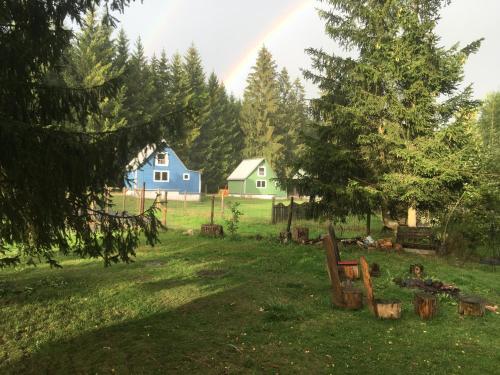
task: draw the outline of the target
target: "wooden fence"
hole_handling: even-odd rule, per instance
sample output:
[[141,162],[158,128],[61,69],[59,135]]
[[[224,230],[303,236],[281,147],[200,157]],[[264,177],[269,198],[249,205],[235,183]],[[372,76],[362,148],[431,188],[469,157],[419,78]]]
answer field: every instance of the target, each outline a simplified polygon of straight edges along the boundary
[[[292,212],[294,220],[316,220],[320,217],[320,213],[318,209],[318,206],[307,202],[301,203],[303,204],[292,203],[293,207]],[[287,221],[289,214],[291,205],[286,205],[282,203],[275,204],[273,199],[272,212],[272,223],[274,224]]]

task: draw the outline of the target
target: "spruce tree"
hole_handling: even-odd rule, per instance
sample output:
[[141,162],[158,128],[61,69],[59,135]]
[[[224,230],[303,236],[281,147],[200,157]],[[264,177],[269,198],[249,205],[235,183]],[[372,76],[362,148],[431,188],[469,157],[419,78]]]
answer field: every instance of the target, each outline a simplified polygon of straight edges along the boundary
[[[85,124],[89,114],[99,113],[103,98],[112,98],[119,89],[118,80],[113,79],[94,86],[69,87],[62,78],[66,55],[73,34],[65,22],[69,19],[83,27],[84,14],[103,3],[98,0],[76,0],[67,2],[50,2],[50,6],[36,1],[18,2],[4,2],[0,32],[0,189],[0,267],[16,264],[23,260],[28,262],[45,261],[52,266],[59,265],[54,258],[56,250],[63,254],[72,253],[81,257],[101,257],[106,265],[120,261],[130,262],[143,232],[148,243],[153,244],[156,239],[158,222],[153,209],[149,209],[142,215],[118,215],[99,209],[107,203],[106,186],[116,186],[123,182],[126,167],[133,153],[156,139],[143,135],[148,139],[139,140],[132,136],[129,128],[103,133],[85,131]],[[129,0],[109,0],[106,9],[122,12]],[[103,23],[112,24],[113,18],[104,12]]]
[[[114,62],[116,54],[115,46],[111,38],[112,28],[99,20],[96,11],[93,9],[87,13],[82,27],[68,53],[68,61],[64,76],[70,86],[88,88],[102,84],[118,77],[121,73]],[[99,131],[115,129],[126,125],[126,120],[123,111],[123,105],[125,90],[122,86],[114,98],[104,97],[99,104],[99,113],[88,114],[85,125],[86,129],[93,131]]]
[[167,102],[166,107],[171,111],[170,120],[171,125],[168,140],[171,145],[182,160],[186,160],[189,153],[188,143],[189,131],[186,126],[187,120],[189,116],[190,91],[188,78],[183,66],[181,54],[177,53],[172,56],[169,66],[168,67],[170,82],[168,86],[168,94],[166,100]]
[[187,162],[191,160],[192,146],[193,144],[200,133],[200,126],[207,112],[207,89],[205,79],[205,74],[203,70],[201,58],[198,51],[192,44],[184,57],[183,67],[186,75],[189,91],[189,99],[188,110],[189,114],[184,125],[186,134],[186,138]]
[[322,203],[329,204],[340,216],[349,211],[361,212],[378,203],[390,210],[394,216],[402,216],[409,206],[438,210],[454,199],[467,182],[467,176],[457,169],[453,158],[443,159],[443,151],[454,147],[453,141],[439,134],[456,135],[478,103],[471,99],[471,88],[459,89],[463,76],[463,66],[468,56],[479,48],[480,40],[459,49],[456,45],[449,50],[439,46],[439,39],[435,32],[440,10],[448,2],[441,0],[426,0],[415,2],[400,0],[373,1],[331,0],[327,9],[320,11],[320,15],[327,23],[326,33],[349,52],[351,56],[330,55],[321,50],[312,49],[308,50],[313,59],[313,70],[305,75],[319,85],[322,96],[313,102],[313,111],[318,121],[315,134],[308,139],[308,146],[301,164],[307,168],[307,176],[302,183],[313,193],[323,197]]
[[279,100],[279,90],[277,80],[276,64],[273,59],[269,51],[263,46],[258,54],[256,64],[253,68],[247,79],[247,86],[245,89],[241,113],[241,126],[245,135],[245,146],[244,153],[247,158],[257,157],[264,157],[273,164],[274,164],[282,151],[282,135],[277,131]]

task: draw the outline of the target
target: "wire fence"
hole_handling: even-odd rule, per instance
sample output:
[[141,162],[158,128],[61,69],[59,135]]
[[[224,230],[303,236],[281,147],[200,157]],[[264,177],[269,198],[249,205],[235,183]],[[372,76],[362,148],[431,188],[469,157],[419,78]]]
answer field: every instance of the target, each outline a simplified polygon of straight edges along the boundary
[[[276,235],[286,227],[287,222],[279,222],[272,225],[273,215],[273,204],[272,200],[226,197],[216,194],[214,208],[214,223],[226,226],[226,221],[232,218],[231,207],[238,202],[238,209],[241,213],[238,233],[245,235]],[[211,196],[203,195],[200,201],[178,200],[167,200],[166,205],[158,203],[157,217],[162,221],[166,218],[166,224],[167,228],[179,230],[199,230],[202,224],[210,223],[211,209]],[[139,213],[141,209],[139,194],[135,195],[125,195],[121,192],[114,192],[112,195],[113,211],[126,211],[130,213]],[[352,237],[365,235],[366,229],[365,219],[351,217],[344,223],[337,224],[337,232],[340,237]],[[308,220],[292,217],[292,226],[304,226],[309,228],[310,237],[314,238],[326,232],[327,223],[321,220]],[[154,203],[154,199],[145,198],[144,205],[146,209]],[[372,220],[372,228],[376,228],[379,218],[374,216]],[[305,202],[300,200],[294,200],[298,205]],[[288,205],[289,201],[278,201]]]

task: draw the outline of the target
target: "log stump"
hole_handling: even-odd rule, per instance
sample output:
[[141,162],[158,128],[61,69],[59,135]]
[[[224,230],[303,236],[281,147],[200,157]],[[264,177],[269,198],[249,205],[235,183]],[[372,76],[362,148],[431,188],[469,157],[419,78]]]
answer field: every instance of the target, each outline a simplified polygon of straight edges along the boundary
[[459,303],[458,308],[459,314],[463,315],[476,316],[480,316],[480,317],[484,316],[485,310],[485,302],[482,298],[475,296],[460,296],[459,299]]
[[422,264],[413,264],[411,265],[410,266],[410,274],[414,275],[417,277],[423,277],[424,267]]
[[305,227],[294,227],[292,231],[292,239],[294,242],[305,243],[310,240],[309,239],[309,229]]
[[437,313],[437,299],[434,295],[426,293],[416,293],[414,297],[414,305],[415,313],[420,316],[421,319],[426,320],[433,318]]
[[397,300],[388,300],[374,299],[374,309],[376,313],[376,316],[382,319],[400,319],[401,315],[401,301]]
[[212,224],[203,224],[201,227],[201,233],[203,236],[212,237],[222,237],[223,235],[223,229],[222,225]]
[[360,289],[351,287],[347,287],[342,290],[345,307],[348,309],[357,310],[362,308],[363,306],[362,298],[363,296],[362,292]]
[[355,280],[360,278],[358,263],[357,261],[342,261],[338,262],[339,273],[340,277],[346,279],[351,280]]

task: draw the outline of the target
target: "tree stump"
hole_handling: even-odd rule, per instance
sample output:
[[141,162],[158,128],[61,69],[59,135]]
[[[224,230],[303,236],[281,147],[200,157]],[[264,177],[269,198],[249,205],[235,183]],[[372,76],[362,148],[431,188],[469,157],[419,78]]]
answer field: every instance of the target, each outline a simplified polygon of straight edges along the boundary
[[437,298],[433,295],[426,293],[416,293],[414,299],[414,305],[415,313],[420,316],[421,319],[427,320],[433,318],[437,313]]
[[223,235],[223,228],[221,225],[213,224],[203,224],[201,227],[201,233],[203,236],[214,237],[222,237]]
[[482,298],[475,296],[460,296],[459,299],[459,304],[458,308],[459,314],[463,315],[476,316],[484,316],[485,310],[485,302]]
[[355,280],[360,278],[360,275],[357,261],[340,261],[339,263],[338,261],[339,274],[341,277],[350,280]]
[[349,287],[351,288],[344,288],[342,292],[343,292],[343,296],[344,302],[346,308],[349,309],[355,310],[360,309],[363,307],[362,297],[363,295],[361,290],[357,288]]
[[424,270],[424,266],[421,264],[414,264],[410,265],[410,274],[414,275],[417,277],[421,277],[423,274]]
[[382,319],[399,319],[401,316],[401,301],[397,300],[388,300],[374,299],[374,307],[376,316]]
[[292,240],[296,242],[302,243],[306,243],[309,239],[309,229],[305,227],[294,227],[292,231]]

